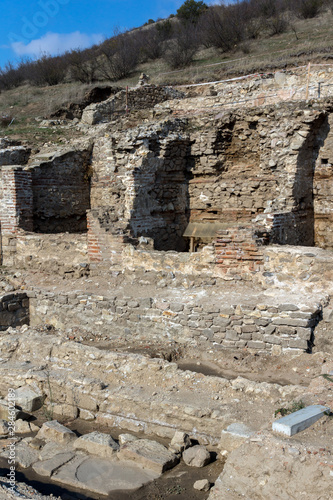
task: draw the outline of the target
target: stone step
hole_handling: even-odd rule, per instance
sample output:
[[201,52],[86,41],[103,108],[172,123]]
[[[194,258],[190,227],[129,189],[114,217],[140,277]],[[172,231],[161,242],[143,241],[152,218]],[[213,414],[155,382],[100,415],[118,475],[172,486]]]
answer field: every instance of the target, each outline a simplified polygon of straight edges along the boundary
[[320,405],[312,405],[298,411],[284,417],[274,422],[272,426],[273,431],[279,432],[288,436],[291,436],[309,427],[324,415],[325,413],[330,412],[330,408]]

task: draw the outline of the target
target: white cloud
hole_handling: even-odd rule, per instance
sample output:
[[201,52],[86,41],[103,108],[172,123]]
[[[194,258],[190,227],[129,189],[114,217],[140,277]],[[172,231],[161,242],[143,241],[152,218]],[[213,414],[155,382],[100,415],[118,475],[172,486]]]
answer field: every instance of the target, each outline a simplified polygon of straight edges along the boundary
[[61,54],[68,50],[79,48],[83,49],[101,42],[105,37],[101,34],[91,34],[89,35],[76,30],[76,32],[65,34],[61,34],[49,32],[40,38],[35,40],[33,40],[26,45],[21,42],[12,43],[11,46],[17,56],[22,56],[26,55],[39,56],[43,53],[54,55]]

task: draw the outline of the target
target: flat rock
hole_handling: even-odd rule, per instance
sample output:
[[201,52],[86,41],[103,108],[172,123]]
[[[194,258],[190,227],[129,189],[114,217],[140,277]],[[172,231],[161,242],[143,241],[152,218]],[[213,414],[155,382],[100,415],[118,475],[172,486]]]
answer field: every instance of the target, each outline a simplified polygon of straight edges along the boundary
[[[15,463],[19,464],[21,467],[26,468],[31,467],[34,463],[38,461],[38,452],[30,447],[27,443],[21,441],[15,445]],[[0,455],[4,458],[8,458],[10,452],[8,448]]]
[[211,457],[209,451],[204,447],[206,446],[196,445],[184,451],[183,455],[183,459],[186,464],[190,466],[197,467],[203,467],[211,462]]
[[113,439],[110,435],[96,431],[91,433],[84,435],[77,439],[74,443],[74,448],[77,449],[82,450],[95,455],[106,458],[110,458],[119,450],[119,446]]
[[75,455],[71,451],[66,453],[62,453],[58,454],[47,460],[40,461],[35,463],[32,468],[38,475],[50,477],[62,466],[70,461]]
[[85,490],[107,496],[110,492],[118,490],[131,490],[136,489],[149,482],[157,478],[160,475],[152,471],[144,470],[140,467],[119,461],[114,461],[98,458],[89,458],[85,455],[76,455],[72,460],[60,468],[53,474],[52,479],[64,485]]
[[47,441],[54,441],[60,443],[66,444],[73,441],[77,438],[76,434],[69,429],[62,425],[58,422],[54,420],[54,421],[47,422],[43,424],[36,437],[40,439],[44,439]]
[[41,408],[44,402],[45,397],[42,393],[38,392],[32,388],[30,386],[26,385],[15,390],[15,405],[21,409],[28,412],[32,412],[37,410]]
[[[44,445],[40,450],[39,455],[39,459],[44,461],[50,459],[54,456],[63,453],[71,452],[73,451],[73,447],[72,443],[69,443],[65,445],[63,444],[50,441],[45,444],[45,441],[43,441],[37,440],[39,441],[43,443],[44,443]],[[34,438],[32,442],[30,442],[30,446],[33,446],[33,443],[39,438]]]
[[208,492],[211,486],[210,482],[206,479],[202,479],[204,480],[199,480],[194,483],[193,488],[199,491],[203,491]]
[[160,474],[173,467],[178,463],[178,459],[176,455],[170,451],[164,446],[156,441],[145,439],[140,439],[135,441],[127,443],[121,447],[118,453],[119,459],[130,460],[134,461],[142,467],[154,471],[159,474]]

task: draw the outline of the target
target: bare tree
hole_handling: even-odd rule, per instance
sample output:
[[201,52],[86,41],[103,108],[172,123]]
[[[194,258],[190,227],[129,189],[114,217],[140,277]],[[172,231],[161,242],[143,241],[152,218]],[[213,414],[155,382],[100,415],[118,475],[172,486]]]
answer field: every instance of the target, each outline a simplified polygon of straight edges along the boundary
[[29,81],[34,85],[42,86],[45,85],[56,85],[63,82],[66,76],[68,68],[68,64],[65,56],[57,56],[53,57],[47,54],[43,54],[40,58],[35,61],[29,63],[28,67],[26,67],[26,71]]
[[137,46],[134,35],[130,33],[121,33],[105,41],[100,47],[100,53],[102,57],[102,60],[100,64],[100,71],[103,77],[115,81],[127,77],[136,67],[139,61],[140,51],[140,47]]
[[82,83],[91,83],[96,80],[97,76],[98,63],[97,52],[96,46],[92,48],[83,50],[78,49],[74,49],[67,53],[67,59],[71,69],[71,74],[73,79],[81,82]]
[[190,24],[187,24],[183,26],[178,26],[175,30],[173,39],[168,43],[168,48],[164,56],[165,59],[170,66],[170,67],[174,69],[188,66],[192,61],[195,54],[198,48],[199,42],[198,35],[198,31],[194,25]]

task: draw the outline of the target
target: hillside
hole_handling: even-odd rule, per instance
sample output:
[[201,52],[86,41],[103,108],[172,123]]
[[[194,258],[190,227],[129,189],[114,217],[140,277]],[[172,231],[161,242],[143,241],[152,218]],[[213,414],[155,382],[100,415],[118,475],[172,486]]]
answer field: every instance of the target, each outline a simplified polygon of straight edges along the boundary
[[[294,68],[309,63],[329,63],[332,57],[333,39],[333,15],[330,9],[315,18],[302,20],[294,18],[286,33],[269,37],[262,37],[224,53],[212,47],[208,48],[201,47],[195,55],[191,65],[173,72],[163,58],[158,59],[140,64],[130,77],[112,82],[106,80],[89,84],[83,84],[79,82],[69,82],[51,86],[37,87],[27,83],[22,86],[8,90],[3,90],[0,95],[0,115],[8,115],[15,120],[8,128],[6,123],[3,128],[3,133],[11,137],[36,143],[48,141],[62,143],[64,133],[56,127],[50,128],[40,128],[35,120],[36,117],[46,118],[64,104],[81,101],[86,91],[98,85],[110,85],[120,87],[133,86],[137,84],[140,73],[149,74],[151,84],[171,85],[188,84],[221,80],[254,73],[268,73],[276,70]],[[201,87],[197,87],[196,92],[200,92]]]

